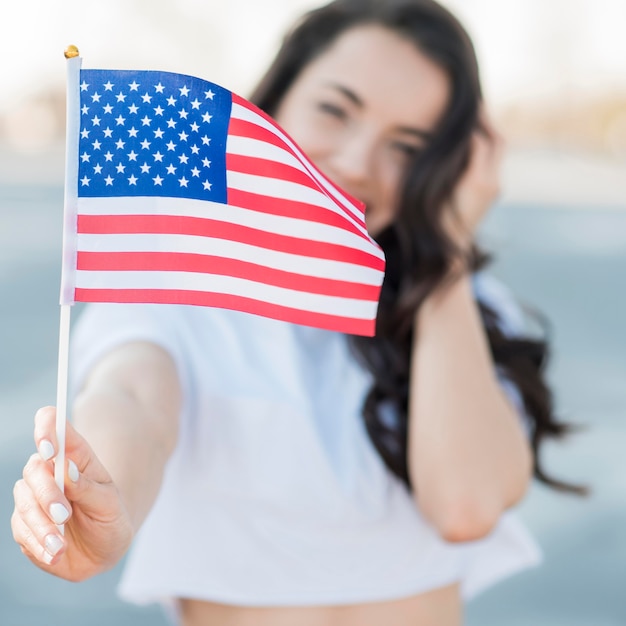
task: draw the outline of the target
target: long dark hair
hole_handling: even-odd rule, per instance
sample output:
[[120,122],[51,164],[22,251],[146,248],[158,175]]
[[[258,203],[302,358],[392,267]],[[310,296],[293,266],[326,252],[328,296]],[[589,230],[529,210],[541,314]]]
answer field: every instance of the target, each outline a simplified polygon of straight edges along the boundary
[[[460,261],[473,272],[487,264],[488,257],[475,246],[469,252],[460,250],[445,232],[442,223],[442,207],[451,201],[451,194],[469,162],[471,136],[480,125],[479,110],[482,97],[477,61],[471,40],[457,19],[433,0],[336,0],[305,15],[286,37],[273,63],[251,96],[251,100],[270,115],[274,113],[286,92],[302,69],[334,42],[341,33],[356,25],[377,24],[387,27],[406,38],[447,72],[452,88],[449,103],[432,139],[415,157],[406,174],[395,222],[377,237],[388,261],[378,310],[376,337],[351,337],[352,345],[358,357],[373,374],[374,381],[364,403],[363,414],[369,436],[389,469],[410,487],[407,457],[409,374],[416,312],[427,297],[449,276],[452,266]],[[478,302],[495,365],[519,388],[526,414],[531,418],[531,440],[535,459],[534,474],[540,480],[559,489],[581,492],[581,488],[565,484],[546,475],[540,462],[539,447],[544,438],[562,436],[569,428],[554,419],[552,397],[542,375],[547,361],[548,349],[546,341],[529,338],[512,338],[504,334],[496,312]],[[386,417],[391,409],[400,418],[391,422]]]

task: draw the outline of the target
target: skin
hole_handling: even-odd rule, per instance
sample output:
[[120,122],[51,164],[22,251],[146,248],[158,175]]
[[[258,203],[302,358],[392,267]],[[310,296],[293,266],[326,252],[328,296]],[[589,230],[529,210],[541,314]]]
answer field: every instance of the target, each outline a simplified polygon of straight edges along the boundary
[[[14,491],[13,536],[26,555],[42,569],[69,580],[83,580],[115,565],[126,551],[159,491],[164,465],[176,444],[181,393],[174,365],[165,352],[150,344],[132,343],[110,352],[93,370],[77,400],[67,432],[66,456],[76,467],[68,466],[64,495],[56,488],[47,441],[56,450],[53,407],[41,409],[35,418],[35,442],[40,452],[30,458]],[[442,536],[451,542],[478,539],[491,531],[504,510],[522,498],[531,476],[531,453],[518,419],[498,385],[467,275],[439,288],[421,308],[416,317],[419,341],[413,348],[409,421],[409,465],[419,508]],[[394,219],[398,188],[409,156],[424,145],[446,106],[450,87],[445,73],[406,40],[382,27],[369,25],[351,28],[301,72],[280,105],[275,117],[328,176],[367,205],[366,222],[373,235]],[[299,624],[303,626],[377,626],[382,623],[460,626],[462,610],[457,583],[414,596],[386,602],[336,607],[236,607],[195,600],[180,600],[181,618],[185,626],[218,624],[228,626]],[[476,136],[470,165],[454,193],[455,214],[447,207],[445,221],[461,246],[467,243],[496,194],[501,143],[494,131]],[[59,535],[51,508],[53,504],[67,508],[66,536]]]

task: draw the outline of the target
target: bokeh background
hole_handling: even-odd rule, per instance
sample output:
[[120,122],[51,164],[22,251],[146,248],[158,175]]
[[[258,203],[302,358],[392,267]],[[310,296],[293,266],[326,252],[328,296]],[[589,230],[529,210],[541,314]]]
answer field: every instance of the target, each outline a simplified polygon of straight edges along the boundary
[[[585,499],[562,495],[535,485],[518,511],[544,548],[544,565],[499,584],[468,606],[468,626],[614,626],[626,624],[626,382],[626,37],[626,2],[622,0],[443,0],[465,23],[477,46],[488,104],[508,142],[501,197],[482,227],[481,240],[495,255],[492,271],[506,282],[520,301],[541,311],[549,319],[552,353],[549,373],[560,415],[583,426],[578,434],[546,450],[545,463],[557,476],[591,485],[592,495]],[[10,538],[11,489],[31,451],[32,416],[37,407],[55,401],[64,151],[64,48],[71,42],[80,47],[85,67],[164,69],[199,75],[246,96],[272,55],[285,28],[304,10],[319,5],[311,0],[57,0],[21,0],[0,22],[0,405],[0,620],[1,626],[164,625],[166,621],[158,608],[125,606],[114,596],[119,569],[77,586],[42,574],[23,557]]]

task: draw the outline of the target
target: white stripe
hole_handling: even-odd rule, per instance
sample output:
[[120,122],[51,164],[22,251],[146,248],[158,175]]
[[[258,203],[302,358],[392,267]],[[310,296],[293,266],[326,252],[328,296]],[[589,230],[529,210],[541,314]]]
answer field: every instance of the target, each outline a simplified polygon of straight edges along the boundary
[[287,150],[278,146],[258,139],[234,135],[229,135],[227,139],[226,150],[228,154],[259,158],[291,166],[308,175],[310,174],[307,169],[300,160]]
[[358,319],[375,319],[378,303],[353,299],[306,293],[259,283],[249,280],[224,276],[181,272],[124,272],[78,271],[77,273],[77,287],[88,289],[128,289],[132,290],[149,289],[185,290],[218,293],[248,297],[272,304],[290,307],[315,313],[322,313]]
[[79,215],[146,215],[188,217],[211,219],[257,229],[265,232],[339,245],[368,253],[377,258],[385,259],[381,250],[360,236],[344,229],[312,221],[274,215],[215,202],[186,198],[128,197],[119,202],[112,202],[109,198],[89,197],[80,197],[78,201]]
[[78,251],[106,253],[110,252],[160,252],[211,255],[249,262],[270,268],[300,274],[304,277],[309,276],[376,286],[382,283],[383,273],[378,270],[351,263],[334,260],[319,259],[281,252],[239,242],[201,236],[172,234],[78,234]]
[[276,126],[270,123],[257,113],[234,102],[231,111],[231,117],[251,122],[268,130],[285,142],[296,154],[307,168],[309,172],[320,184],[326,191],[347,208],[348,208],[359,221],[363,221],[363,214],[362,210],[354,205],[346,198],[332,185],[312,167],[308,167],[309,160],[302,152],[296,144]]

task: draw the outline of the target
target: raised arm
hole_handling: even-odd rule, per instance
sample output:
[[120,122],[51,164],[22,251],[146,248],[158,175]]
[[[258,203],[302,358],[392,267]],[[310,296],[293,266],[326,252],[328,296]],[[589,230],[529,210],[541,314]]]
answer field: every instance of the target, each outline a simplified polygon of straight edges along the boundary
[[[442,286],[429,296],[418,312],[416,319],[416,339],[413,347],[409,417],[409,469],[419,506],[444,538],[454,542],[480,538],[491,530],[504,510],[518,501],[525,492],[532,473],[532,453],[518,416],[499,385],[468,273],[458,272],[462,276]],[[502,140],[484,115],[482,129],[475,134],[469,166],[455,190],[447,228],[461,249],[470,244],[476,227],[497,195],[499,188],[499,169],[503,148]]]
[[[64,496],[56,486],[53,474],[53,459],[57,449],[54,425],[55,411],[51,406],[41,409],[35,417],[35,442],[39,452],[31,456],[24,469],[23,477],[14,487],[15,509],[11,520],[14,537],[24,553],[39,567],[68,580],[83,580],[115,565],[127,550],[135,533],[149,511],[159,490],[165,465],[176,443],[181,396],[179,381],[172,359],[160,348],[152,344],[136,342],[117,348],[102,359],[92,370],[75,402],[72,424],[67,425],[66,449],[67,463]],[[56,524],[65,523],[65,536],[61,535]]]

